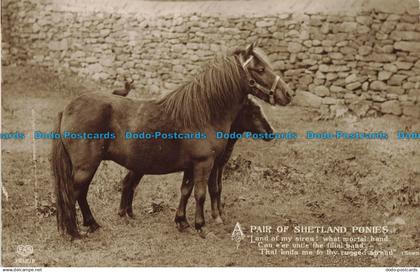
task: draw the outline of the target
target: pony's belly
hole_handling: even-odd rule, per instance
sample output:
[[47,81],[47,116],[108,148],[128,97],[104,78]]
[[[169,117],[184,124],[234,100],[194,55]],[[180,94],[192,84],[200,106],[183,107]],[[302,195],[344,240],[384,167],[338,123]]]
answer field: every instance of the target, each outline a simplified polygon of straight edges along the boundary
[[180,144],[173,144],[153,142],[145,142],[140,144],[134,142],[124,148],[120,144],[117,149],[111,145],[106,156],[106,160],[111,160],[129,169],[138,173],[155,175],[162,174],[167,174],[182,171],[188,168],[192,163],[189,155],[185,153]]
[[147,170],[143,171],[139,170],[142,174],[149,175],[162,175],[185,171],[185,169],[177,168],[179,169],[154,169],[148,168]]
[[151,175],[155,175],[166,174],[183,171],[188,168],[188,163],[183,162],[179,161],[174,161],[166,159],[160,159],[153,160],[155,159],[140,159],[136,160],[129,164],[127,168],[131,169],[139,173]]

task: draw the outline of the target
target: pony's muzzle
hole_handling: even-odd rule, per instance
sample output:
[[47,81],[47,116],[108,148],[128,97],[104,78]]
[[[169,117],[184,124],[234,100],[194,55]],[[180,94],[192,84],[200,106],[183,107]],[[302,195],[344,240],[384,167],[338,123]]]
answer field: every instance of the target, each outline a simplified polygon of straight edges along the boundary
[[276,101],[278,101],[280,105],[284,106],[290,103],[292,97],[290,91],[291,91],[289,86],[280,78],[277,86],[280,89],[280,93],[275,93]]

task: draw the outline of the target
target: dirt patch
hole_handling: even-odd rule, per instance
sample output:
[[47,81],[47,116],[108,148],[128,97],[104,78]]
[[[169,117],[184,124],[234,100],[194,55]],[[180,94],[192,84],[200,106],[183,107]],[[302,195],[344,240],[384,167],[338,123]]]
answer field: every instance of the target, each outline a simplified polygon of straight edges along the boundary
[[[79,241],[71,242],[59,236],[56,228],[53,190],[49,156],[51,141],[39,141],[36,146],[37,156],[36,167],[37,187],[34,186],[34,168],[31,141],[2,141],[2,181],[7,193],[2,199],[2,263],[7,266],[15,266],[17,245],[33,245],[35,266],[338,266],[419,266],[418,257],[397,255],[386,257],[268,256],[260,255],[255,246],[244,243],[237,249],[230,237],[236,222],[240,222],[248,235],[250,225],[308,225],[367,226],[386,225],[393,229],[389,245],[378,245],[398,250],[419,251],[420,235],[418,228],[420,221],[420,154],[419,141],[364,141],[314,140],[296,139],[298,140],[265,142],[248,140],[239,141],[225,172],[223,195],[226,215],[225,225],[216,225],[211,219],[208,199],[206,205],[206,217],[210,234],[207,239],[202,239],[193,231],[181,233],[176,230],[173,220],[179,199],[180,173],[162,176],[146,176],[136,193],[134,203],[135,219],[120,218],[117,214],[120,194],[120,181],[126,173],[125,169],[111,162],[104,162],[96,174],[88,196],[94,215],[102,226],[100,230]],[[92,90],[113,91],[90,82],[86,82],[71,74],[55,74],[37,67],[4,67],[3,71],[2,102],[2,130],[30,132],[31,128],[31,109],[35,109],[36,129],[50,131],[56,115],[75,95]],[[265,112],[275,128],[280,131],[294,131],[303,135],[306,130],[327,131],[344,130],[357,131],[384,130],[391,134],[397,130],[418,125],[412,120],[388,117],[359,120],[348,117],[339,120],[317,121],[318,113],[298,107],[275,108],[264,105]],[[193,223],[194,201],[191,197],[187,218]],[[369,246],[375,247],[379,244],[373,241]]]

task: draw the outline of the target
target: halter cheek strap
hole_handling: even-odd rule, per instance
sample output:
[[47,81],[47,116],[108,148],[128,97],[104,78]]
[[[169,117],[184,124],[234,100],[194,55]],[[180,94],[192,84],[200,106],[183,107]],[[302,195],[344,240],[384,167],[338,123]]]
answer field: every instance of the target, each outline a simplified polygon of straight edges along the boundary
[[254,56],[252,55],[245,61],[243,61],[243,57],[241,55],[240,58],[242,65],[242,67],[245,72],[248,82],[248,83],[252,90],[257,89],[268,96],[269,98],[269,103],[273,105],[275,104],[274,93],[279,81],[280,81],[280,77],[276,74],[275,79],[272,85],[271,89],[269,89],[255,81],[251,76],[249,72],[247,67],[252,60]]
[[[253,55],[251,55],[246,61],[242,63],[242,65],[243,69],[247,71],[247,68],[246,68],[251,61],[252,61],[253,57]],[[241,57],[242,59],[242,56]]]

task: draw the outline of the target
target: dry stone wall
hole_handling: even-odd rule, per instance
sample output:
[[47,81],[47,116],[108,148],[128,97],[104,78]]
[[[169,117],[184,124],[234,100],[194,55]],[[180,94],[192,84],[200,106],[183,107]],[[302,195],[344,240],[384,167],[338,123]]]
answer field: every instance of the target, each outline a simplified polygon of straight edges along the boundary
[[[155,94],[174,89],[199,71],[203,62],[217,54],[238,46],[243,46],[258,37],[271,59],[276,70],[281,73],[294,91],[294,104],[313,107],[330,116],[339,116],[349,111],[360,117],[382,114],[401,115],[420,118],[420,14],[417,1],[335,1],[336,8],[324,9],[318,6],[310,6],[308,1],[295,10],[279,5],[287,1],[262,1],[236,2],[244,4],[242,8],[236,8],[232,2],[163,2],[157,3],[129,0],[111,4],[106,2],[74,0],[70,1],[46,0],[32,1],[24,0],[2,1],[2,65],[36,64],[56,70],[69,69],[82,76],[111,84],[120,83],[124,75],[133,78],[136,83],[136,89]],[[262,5],[260,13],[248,10]]]

